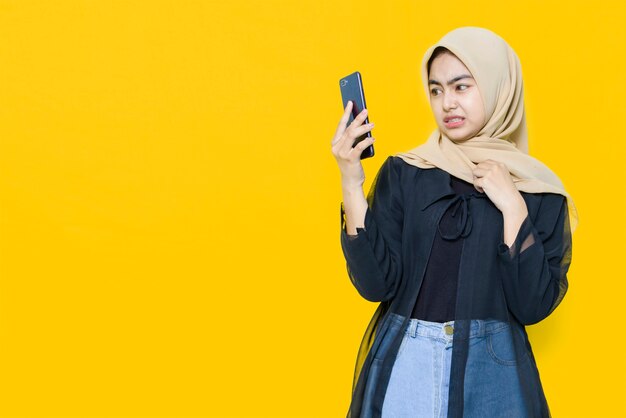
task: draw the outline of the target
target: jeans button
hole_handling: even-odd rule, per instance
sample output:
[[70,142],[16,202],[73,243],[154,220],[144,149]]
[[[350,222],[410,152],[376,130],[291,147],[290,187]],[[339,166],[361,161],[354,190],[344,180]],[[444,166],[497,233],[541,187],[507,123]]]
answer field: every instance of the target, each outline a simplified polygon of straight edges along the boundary
[[447,336],[448,335],[452,335],[453,333],[453,326],[448,324],[444,326],[444,330]]

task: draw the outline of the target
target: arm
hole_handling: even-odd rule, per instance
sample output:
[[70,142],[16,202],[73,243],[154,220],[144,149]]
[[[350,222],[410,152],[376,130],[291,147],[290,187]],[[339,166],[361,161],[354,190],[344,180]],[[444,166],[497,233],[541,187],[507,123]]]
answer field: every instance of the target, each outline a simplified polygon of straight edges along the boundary
[[[517,196],[518,198],[508,208],[502,212],[503,218],[504,228],[503,232],[504,236],[504,242],[508,247],[512,246],[514,242],[521,225],[528,215],[528,212],[526,204],[522,196],[518,191]],[[532,235],[529,235],[529,239],[525,241],[520,250],[522,253],[532,242]]]
[[364,220],[368,206],[361,184],[354,186],[345,185],[342,181],[342,193],[343,197],[342,208],[342,219],[344,219],[344,213],[345,215],[345,228],[347,233],[352,236],[357,234],[357,228],[364,228]]
[[347,268],[350,279],[357,290],[365,299],[375,302],[388,300],[394,296],[399,285],[401,273],[401,245],[402,237],[403,209],[398,173],[391,156],[383,164],[373,183],[366,203],[363,227],[357,227],[355,236],[347,233],[342,203],[342,223],[341,240],[342,248],[347,264]]
[[527,213],[511,246],[501,242],[497,248],[498,264],[502,279],[504,292],[509,309],[519,322],[525,325],[534,324],[546,318],[560,303],[568,288],[567,272],[571,261],[571,236],[566,197],[558,194],[547,193],[542,196],[537,218],[533,224]]

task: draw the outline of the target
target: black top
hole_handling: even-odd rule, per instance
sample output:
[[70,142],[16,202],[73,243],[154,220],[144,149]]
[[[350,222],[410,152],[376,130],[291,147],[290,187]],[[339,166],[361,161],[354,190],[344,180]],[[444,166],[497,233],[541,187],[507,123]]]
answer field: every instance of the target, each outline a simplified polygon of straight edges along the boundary
[[[460,236],[445,238],[450,231],[454,230],[458,219],[464,213],[459,213],[458,205],[448,207],[444,214],[439,225],[443,234],[438,231],[434,239],[431,256],[428,262],[423,283],[414,308],[411,317],[436,322],[445,322],[454,320],[459,265],[462,245],[465,237]],[[474,185],[451,175],[450,184],[457,195],[466,195],[477,192]]]

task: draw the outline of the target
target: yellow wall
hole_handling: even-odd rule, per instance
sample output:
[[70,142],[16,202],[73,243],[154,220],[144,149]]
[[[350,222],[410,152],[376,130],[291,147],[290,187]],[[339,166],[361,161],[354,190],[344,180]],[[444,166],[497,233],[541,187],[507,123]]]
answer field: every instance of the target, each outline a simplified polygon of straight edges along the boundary
[[576,201],[581,220],[574,241],[569,294],[551,317],[528,329],[553,417],[626,417],[626,334],[622,329],[625,283],[619,264],[624,258],[626,200],[624,187],[626,68],[624,55],[626,3],[620,0],[526,1],[513,6],[504,1],[275,1],[0,1],[0,417],[345,417],[356,351],[375,304],[362,300],[348,280],[339,243],[339,176],[329,145],[342,112],[338,78],[358,69],[363,75],[378,156],[365,162],[368,185],[386,156],[422,144],[434,126],[417,70],[425,49],[454,27],[472,25],[488,27],[506,38],[521,58],[525,80],[531,153],[557,172]]

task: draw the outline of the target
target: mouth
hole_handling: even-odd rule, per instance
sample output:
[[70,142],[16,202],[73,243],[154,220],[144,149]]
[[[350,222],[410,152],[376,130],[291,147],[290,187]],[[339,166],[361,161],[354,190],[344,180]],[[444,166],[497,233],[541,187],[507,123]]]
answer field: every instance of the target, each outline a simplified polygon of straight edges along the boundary
[[444,125],[448,128],[454,128],[462,126],[464,124],[465,118],[464,118],[456,116],[454,117],[450,117],[444,118]]

